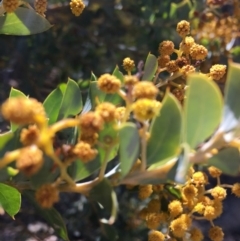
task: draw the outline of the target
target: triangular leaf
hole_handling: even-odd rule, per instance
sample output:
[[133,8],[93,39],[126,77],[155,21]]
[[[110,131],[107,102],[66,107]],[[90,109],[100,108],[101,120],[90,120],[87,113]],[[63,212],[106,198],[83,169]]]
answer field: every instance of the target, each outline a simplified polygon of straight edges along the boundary
[[61,90],[59,89],[61,88],[57,88],[54,90],[48,95],[43,104],[44,107],[47,115],[49,119],[48,123],[51,125],[51,124],[55,123],[58,117],[60,108],[62,101],[63,95]]
[[15,35],[21,35],[19,36],[26,35],[35,34],[43,32],[47,30],[52,26],[47,20],[47,19],[38,14],[32,9],[27,8],[19,7],[12,13],[8,13],[4,16],[0,16],[0,34]]
[[82,109],[82,98],[80,89],[76,82],[70,79],[69,79],[67,83],[66,89],[63,95],[63,96],[60,109],[58,118],[59,120],[67,117],[71,115],[77,115]]
[[15,214],[16,215],[19,211],[21,204],[21,196],[20,192],[16,189],[10,186],[0,183],[0,204],[5,211],[6,211],[13,219]]
[[158,64],[157,59],[153,54],[149,53],[146,60],[144,67],[144,73],[142,79],[142,80],[146,81],[144,80],[152,81],[153,78],[157,70]]

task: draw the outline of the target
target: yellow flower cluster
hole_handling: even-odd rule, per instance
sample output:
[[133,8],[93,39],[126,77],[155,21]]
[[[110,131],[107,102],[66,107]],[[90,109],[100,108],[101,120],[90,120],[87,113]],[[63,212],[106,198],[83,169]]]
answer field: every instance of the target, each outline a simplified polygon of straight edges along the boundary
[[47,10],[47,0],[35,0],[34,4],[35,10],[36,12],[43,16],[44,16],[44,15]]
[[11,13],[13,12],[18,8],[19,4],[19,0],[3,0],[2,3],[4,9],[7,13]]
[[82,0],[71,0],[70,4],[70,8],[72,12],[75,16],[80,16],[83,11],[85,7],[85,5]]
[[134,61],[128,57],[124,59],[123,62],[123,67],[125,71],[130,72],[134,69],[135,65]]
[[[212,225],[208,232],[208,237],[213,241],[223,241],[224,235],[221,227],[214,226],[213,221],[221,215],[223,211],[223,205],[222,201],[226,198],[227,194],[226,190],[220,181],[221,170],[211,165],[208,169],[210,175],[218,180],[218,185],[211,189],[205,190],[208,180],[205,173],[200,171],[195,172],[193,168],[190,168],[185,185],[177,185],[172,182],[172,187],[181,192],[181,198],[171,200],[172,196],[165,191],[164,185],[151,185],[139,186],[139,198],[142,200],[147,198],[151,198],[146,207],[141,210],[138,216],[145,221],[147,227],[152,230],[149,234],[148,240],[164,240],[165,236],[170,240],[176,240],[188,237],[193,241],[204,241],[204,236],[201,230],[191,225],[194,219],[204,219],[209,220]],[[227,185],[228,187],[232,186],[232,191],[236,196],[240,197],[240,182],[233,185]],[[170,227],[166,233],[162,233],[160,228],[162,225]],[[167,211],[166,210],[166,202],[168,202]]]

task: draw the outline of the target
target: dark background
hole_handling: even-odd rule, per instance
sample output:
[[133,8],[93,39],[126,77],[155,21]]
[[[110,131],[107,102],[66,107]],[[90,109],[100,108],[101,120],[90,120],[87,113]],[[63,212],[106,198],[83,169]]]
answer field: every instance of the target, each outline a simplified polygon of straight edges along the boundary
[[[0,103],[7,98],[11,87],[18,88],[26,94],[36,98],[41,101],[61,82],[66,82],[69,77],[79,82],[89,79],[92,71],[98,76],[106,72],[112,72],[117,64],[121,68],[122,61],[126,56],[135,60],[136,64],[145,59],[149,52],[157,55],[158,44],[164,40],[172,40],[178,46],[180,40],[175,31],[177,22],[183,19],[189,19],[190,8],[186,5],[171,15],[171,3],[178,3],[182,1],[156,0],[94,0],[86,1],[87,6],[83,13],[80,17],[74,17],[68,6],[68,1],[49,1],[49,9],[47,13],[47,19],[54,25],[51,29],[43,33],[25,37],[1,35],[0,40]],[[102,234],[104,229],[99,224],[94,205],[90,202],[86,202],[85,198],[76,194],[62,194],[60,203],[55,206],[63,216],[69,231],[70,241],[89,241],[106,240]],[[0,216],[0,241],[33,241],[38,240],[51,241],[59,240],[50,229],[24,198],[22,208],[15,221],[11,220],[7,215]],[[147,240],[148,230],[136,218],[136,211],[145,205],[137,201],[137,192],[127,192],[124,187],[118,187],[117,191],[120,207],[120,211],[118,219],[114,226],[120,240],[128,241],[140,241]],[[225,232],[226,241],[240,241],[240,201],[229,193],[228,198],[224,203],[224,214],[215,222],[221,224]],[[196,10],[200,12],[204,9],[204,1],[198,0],[198,6]],[[206,231],[209,224],[203,221],[196,224]],[[236,182],[237,178],[224,177],[224,183]],[[219,61],[226,62],[226,58],[222,55]]]

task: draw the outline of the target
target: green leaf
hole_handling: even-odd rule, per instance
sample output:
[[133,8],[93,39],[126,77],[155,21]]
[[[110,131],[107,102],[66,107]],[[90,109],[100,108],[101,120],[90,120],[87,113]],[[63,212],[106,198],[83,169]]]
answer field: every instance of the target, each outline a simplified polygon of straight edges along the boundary
[[[10,93],[9,98],[20,97],[24,97],[28,98],[27,97],[25,94],[18,90],[13,88],[12,87]],[[19,126],[11,122],[10,124],[11,126],[11,131],[14,132]]]
[[94,110],[98,103],[99,103],[103,102],[105,98],[106,94],[107,93],[102,92],[98,87],[97,85],[97,81],[92,81],[90,84],[90,97],[92,105],[92,107]]
[[[101,166],[105,158],[105,154],[106,152],[103,148],[99,147],[98,149],[97,147],[98,153],[97,157],[93,160],[85,164],[81,161],[79,160],[75,161],[76,165],[75,181],[79,181],[89,176],[94,172],[100,169]],[[110,161],[115,157],[116,157],[118,150],[118,145],[116,145],[111,151],[109,155],[108,161]]]
[[188,79],[189,86],[186,92],[186,98],[184,106],[183,119],[183,142],[188,143],[190,148],[194,148],[199,144],[211,136],[218,126],[220,122],[222,113],[222,97],[218,86],[212,81],[205,77],[198,74],[192,74]]
[[153,55],[150,53],[149,53],[146,60],[144,68],[144,73],[142,79],[142,80],[146,81],[144,80],[152,81],[153,78],[157,70],[158,65],[157,58]]
[[240,83],[239,79],[240,73],[240,64],[234,63],[230,63],[228,69],[227,81],[226,84],[224,94],[224,108],[222,122],[220,126],[219,130],[223,132],[228,132],[234,129],[238,126],[239,126],[240,116],[240,110],[239,106],[240,100]]
[[[116,229],[113,225],[105,224],[106,223],[101,223],[101,233],[102,233],[104,237],[103,236],[103,240],[105,240],[110,241],[108,240],[114,241],[118,240],[119,236],[118,237],[118,233]],[[100,240],[102,241],[102,239]]]
[[63,97],[62,90],[61,92],[60,88],[57,88],[54,90],[48,95],[43,104],[44,107],[47,115],[49,119],[48,123],[51,125],[52,124],[56,122],[59,114],[59,112]]
[[38,14],[32,9],[20,7],[19,6],[14,13],[8,13],[4,16],[0,16],[0,34],[15,35],[21,35],[19,36],[26,35],[35,34],[43,32],[47,30],[52,26],[47,20],[47,19]]
[[38,188],[44,184],[54,182],[60,174],[58,168],[54,168],[54,162],[49,157],[45,155],[44,158],[44,163],[40,170],[37,173],[30,177],[30,181],[31,185],[35,188]]
[[122,84],[124,81],[124,76],[122,72],[120,71],[118,66],[116,66],[112,74],[113,75],[119,79],[119,81],[120,79]]
[[225,174],[233,176],[233,175],[237,175],[239,174],[240,166],[240,154],[238,149],[233,147],[229,147],[223,149],[218,153],[208,160],[208,164],[216,167],[220,169]]
[[59,112],[58,120],[64,119],[65,118],[71,115],[77,115],[82,109],[82,98],[80,89],[76,82],[70,79],[69,79],[67,83],[66,89],[63,95],[63,96],[60,109]]
[[5,210],[13,219],[15,214],[16,215],[19,211],[21,204],[21,195],[18,190],[10,186],[0,183],[0,203],[4,210]]
[[127,175],[130,170],[137,159],[139,154],[140,146],[140,140],[139,136],[138,131],[135,124],[131,123],[126,123],[121,126],[121,127],[119,131],[119,150],[120,160],[121,166],[120,164],[121,170],[121,175],[123,176]]
[[9,131],[10,132],[6,132],[2,134],[0,134],[0,150],[6,145],[9,140],[10,142],[10,139],[14,136],[13,132]]
[[153,170],[149,170],[142,172],[140,171],[131,173],[124,178],[120,183],[123,184],[137,185],[142,184],[142,185],[149,184],[157,184],[171,182],[175,180],[175,178],[177,167],[177,158],[174,158],[163,165]]
[[93,81],[97,81],[97,79],[96,75],[92,72],[91,71],[91,76],[90,80]]
[[102,181],[92,188],[89,194],[89,198],[93,201],[97,202],[102,210],[104,214],[102,215],[105,216],[101,218],[100,221],[107,224],[113,224],[115,220],[117,215],[118,207],[117,198],[115,193],[108,179],[103,179]]
[[35,197],[34,198],[35,193],[34,191],[26,190],[24,192],[23,190],[23,195],[31,202],[37,211],[39,215],[40,215],[47,221],[50,226],[52,226],[58,236],[62,238],[63,240],[68,241],[70,241],[69,240],[66,227],[64,222],[60,214],[54,208],[48,209],[44,209],[36,202]]
[[164,99],[162,105],[159,116],[156,117],[153,121],[150,128],[150,138],[147,145],[147,165],[154,165],[149,168],[153,169],[162,164],[166,162],[166,160],[178,154],[180,150],[181,125],[182,121],[181,110],[179,103],[173,95],[168,93]]

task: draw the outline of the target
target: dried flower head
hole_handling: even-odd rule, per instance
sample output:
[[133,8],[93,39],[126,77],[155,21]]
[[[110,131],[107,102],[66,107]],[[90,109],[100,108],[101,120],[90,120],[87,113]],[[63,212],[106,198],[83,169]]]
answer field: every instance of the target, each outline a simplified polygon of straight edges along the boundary
[[125,71],[130,72],[134,69],[135,65],[134,61],[128,57],[124,59],[123,62],[123,67]]
[[97,150],[92,148],[91,145],[82,141],[81,141],[77,143],[71,152],[80,158],[82,162],[86,163],[92,160],[97,156],[98,152]]
[[174,200],[170,202],[168,206],[168,209],[170,213],[170,216],[174,218],[178,216],[183,212],[183,208],[181,202],[178,200]]
[[193,73],[194,73],[196,69],[195,68],[194,66],[190,65],[186,65],[181,68],[181,72],[182,72],[184,77],[186,78],[188,74]]
[[34,5],[35,11],[40,14],[40,15],[45,16],[45,12],[47,11],[47,0],[35,0]]
[[178,71],[179,69],[179,67],[176,61],[174,60],[169,61],[166,65],[166,69],[169,73],[173,73]]
[[203,215],[207,220],[212,220],[216,218],[215,209],[212,205],[209,205],[205,206],[205,207]]
[[185,199],[192,199],[196,197],[198,191],[196,187],[193,185],[187,185],[182,188],[182,193]]
[[91,112],[84,113],[84,114],[80,116],[80,127],[83,134],[87,135],[93,134],[99,132],[103,127],[104,121],[100,115],[98,113],[90,111]]
[[160,226],[159,225],[163,224],[167,221],[168,217],[167,213],[163,212],[159,213],[154,213],[148,212],[148,214],[147,214],[145,219],[146,221],[147,227],[150,229],[156,229]]
[[176,218],[178,219],[173,219],[175,220],[171,221],[170,226],[170,228],[174,236],[178,238],[182,238],[185,234],[186,230],[184,227],[184,221],[180,218]]
[[142,98],[155,99],[158,92],[158,90],[156,86],[151,82],[146,81],[142,81],[134,85],[132,93],[133,97],[136,99]]
[[10,98],[4,102],[1,108],[1,111],[4,118],[14,123],[21,125],[26,124],[33,123],[38,119],[36,118],[40,116],[45,118],[46,117],[44,108],[42,104],[36,100],[31,98],[20,97],[16,97],[14,98]]
[[215,178],[220,177],[220,176],[222,173],[223,172],[219,169],[213,166],[210,166],[208,169],[209,174],[213,177]]
[[234,185],[233,183],[232,189],[232,193],[236,195],[238,197],[240,197],[240,183],[235,183]]
[[189,62],[187,58],[183,57],[180,57],[176,59],[176,64],[177,64],[179,68],[181,68],[189,64]]
[[112,103],[106,102],[104,102],[100,104],[96,107],[96,113],[97,113],[102,117],[105,122],[110,122],[115,120],[116,107]]
[[210,73],[209,74],[211,78],[215,80],[219,80],[224,76],[226,72],[226,67],[227,69],[226,65],[217,64],[213,65],[210,69]]
[[165,240],[165,236],[162,232],[154,230],[150,232],[148,236],[148,241],[163,241]]
[[156,213],[160,212],[160,210],[161,204],[159,199],[152,199],[148,204],[147,208],[149,212]]
[[160,55],[157,60],[158,60],[158,66],[161,68],[165,68],[167,63],[170,61],[170,56],[168,55]]
[[213,227],[211,227],[208,233],[209,238],[213,241],[222,241],[224,236],[224,234],[221,227],[215,226]]
[[85,7],[85,5],[82,0],[71,0],[70,4],[70,8],[72,12],[75,16],[80,16],[83,11]]
[[207,57],[208,51],[203,45],[195,44],[194,43],[190,49],[190,53],[191,57],[195,60],[203,60]]
[[124,78],[124,82],[125,86],[132,86],[139,82],[139,80],[136,76],[132,75],[125,75]]
[[37,126],[35,125],[32,125],[28,126],[28,128],[23,128],[20,135],[20,140],[23,145],[26,145],[24,146],[35,144],[38,139],[40,132]]
[[17,169],[24,173],[25,175],[30,176],[34,174],[39,171],[43,164],[43,153],[37,146],[33,145],[22,149],[19,156],[16,161],[16,165]]
[[4,9],[7,13],[11,13],[13,12],[18,8],[19,4],[19,0],[3,0],[2,3]]
[[184,38],[180,44],[179,49],[185,54],[190,54],[190,48],[192,47],[195,42],[193,38],[194,37],[188,36]]
[[151,195],[153,191],[152,189],[152,185],[141,185],[140,187],[139,185],[138,196],[140,200],[143,200],[147,198]]
[[201,241],[205,238],[204,237],[201,230],[195,227],[193,227],[190,231],[190,236],[191,234],[190,239],[193,241]]
[[40,205],[41,207],[46,208],[50,208],[54,205],[53,204],[59,201],[59,192],[57,188],[50,184],[43,184],[36,192],[35,197],[37,201]]
[[82,133],[81,131],[80,140],[89,144],[92,146],[96,144],[98,140],[99,135],[96,133],[90,133],[92,132],[88,133],[83,131]]
[[145,121],[153,118],[157,116],[158,115],[161,108],[161,103],[155,100],[145,99],[138,99],[132,106],[133,111],[135,118],[139,121]]
[[184,38],[186,35],[190,34],[190,23],[188,21],[184,20],[180,21],[177,25],[177,26],[176,30],[180,37]]
[[174,51],[174,43],[171,41],[167,41],[169,40],[165,41],[164,41],[159,44],[159,49],[158,47],[159,54],[163,56],[166,55],[171,55]]
[[99,89],[106,93],[111,94],[117,93],[120,89],[121,87],[121,81],[119,79],[112,75],[108,74],[104,74],[102,75],[101,75],[97,82]]

